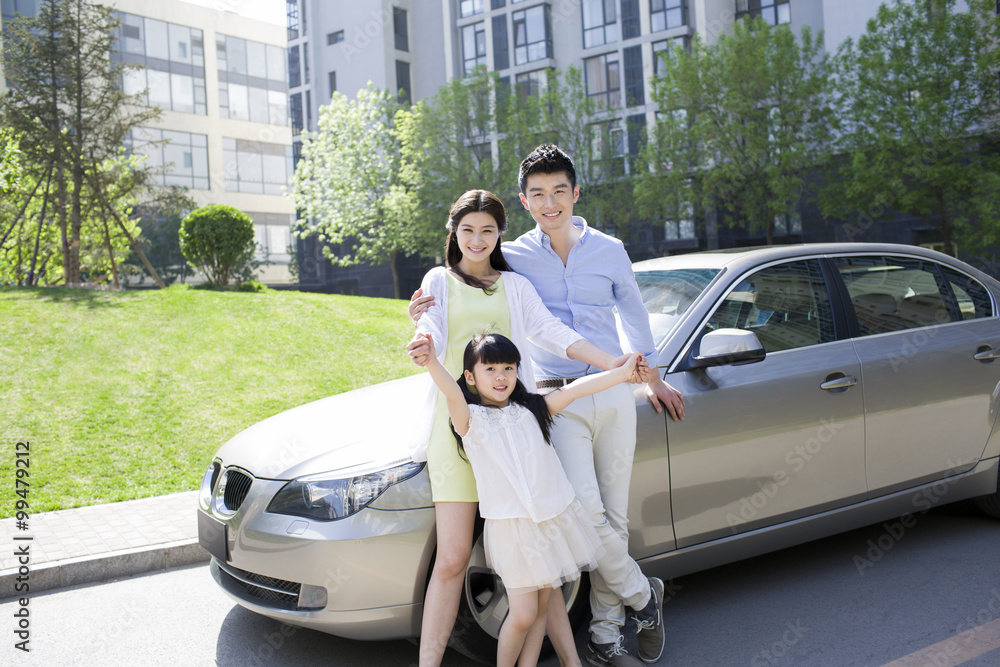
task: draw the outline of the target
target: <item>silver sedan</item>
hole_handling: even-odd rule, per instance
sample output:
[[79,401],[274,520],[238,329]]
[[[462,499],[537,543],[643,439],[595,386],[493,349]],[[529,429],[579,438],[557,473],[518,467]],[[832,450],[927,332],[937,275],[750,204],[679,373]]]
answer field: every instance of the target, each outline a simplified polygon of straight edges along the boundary
[[[637,389],[638,439],[630,490],[630,551],[647,573],[668,579],[883,520],[925,512],[936,505],[974,497],[984,510],[1000,518],[998,487],[1000,356],[999,282],[952,258],[923,248],[883,244],[819,244],[689,254],[639,262],[634,267],[660,354],[660,374],[686,397],[686,419],[677,423],[654,411]],[[356,639],[414,638],[419,632],[422,600],[434,555],[434,514],[424,465],[407,460],[403,445],[423,406],[400,398],[419,395],[420,375],[324,399],[274,416],[240,433],[221,448],[204,476],[199,512],[200,542],[212,555],[211,571],[221,588],[247,609],[293,624]],[[507,607],[502,584],[485,565],[480,537],[467,571],[464,594],[451,645],[471,657],[490,661]],[[588,613],[585,578],[563,589],[574,622],[583,622]]]

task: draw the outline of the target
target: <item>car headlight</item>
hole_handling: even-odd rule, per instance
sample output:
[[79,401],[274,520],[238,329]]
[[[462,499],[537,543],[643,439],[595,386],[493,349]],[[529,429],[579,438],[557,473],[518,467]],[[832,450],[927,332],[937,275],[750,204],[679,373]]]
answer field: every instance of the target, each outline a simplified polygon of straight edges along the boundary
[[221,469],[221,464],[217,461],[213,461],[206,471],[201,482],[199,499],[202,509],[208,510],[210,507],[213,491]]
[[321,521],[333,521],[353,515],[369,505],[391,486],[414,476],[424,467],[423,463],[407,462],[407,463],[374,473],[345,478],[331,478],[331,472],[298,478],[286,484],[275,496],[267,508],[267,512],[305,517]]

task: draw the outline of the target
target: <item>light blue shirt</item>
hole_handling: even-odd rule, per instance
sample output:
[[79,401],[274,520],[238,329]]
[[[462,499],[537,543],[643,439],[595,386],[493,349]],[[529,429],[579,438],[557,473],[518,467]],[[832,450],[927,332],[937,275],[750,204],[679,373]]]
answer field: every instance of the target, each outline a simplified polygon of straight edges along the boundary
[[[550,312],[602,350],[617,355],[623,354],[612,308],[617,307],[627,339],[633,349],[646,355],[650,368],[656,368],[657,356],[649,323],[649,314],[643,304],[628,255],[621,241],[589,227],[583,218],[574,215],[573,224],[583,230],[580,238],[570,251],[566,265],[552,248],[549,237],[537,227],[501,247],[509,265],[515,272],[528,278]],[[529,355],[535,364],[535,378],[579,377],[602,370],[582,362],[560,358],[530,343]]]

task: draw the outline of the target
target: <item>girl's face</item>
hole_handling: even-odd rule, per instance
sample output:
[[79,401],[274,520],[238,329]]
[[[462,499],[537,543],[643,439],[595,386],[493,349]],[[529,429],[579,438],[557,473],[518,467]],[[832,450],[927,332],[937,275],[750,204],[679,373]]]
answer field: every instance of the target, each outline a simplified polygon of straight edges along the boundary
[[517,363],[488,364],[477,362],[472,371],[465,371],[466,383],[470,386],[475,386],[481,400],[482,404],[503,407],[507,405],[517,381]]
[[498,243],[500,235],[498,226],[495,219],[490,214],[483,212],[472,212],[464,216],[459,222],[455,233],[457,242],[463,256],[464,261],[475,264],[484,263],[489,263],[491,254]]

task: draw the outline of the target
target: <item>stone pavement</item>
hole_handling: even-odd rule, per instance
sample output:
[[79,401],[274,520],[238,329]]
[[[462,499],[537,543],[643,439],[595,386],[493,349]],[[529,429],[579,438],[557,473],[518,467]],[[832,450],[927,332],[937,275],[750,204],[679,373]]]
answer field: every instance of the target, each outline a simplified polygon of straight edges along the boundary
[[[207,561],[210,555],[198,545],[197,524],[198,491],[191,491],[156,497],[30,515],[27,530],[18,529],[16,518],[0,520],[0,599],[81,584],[109,580],[152,571]],[[27,574],[20,570],[23,566],[16,552],[26,546],[28,551]],[[15,586],[26,579],[30,589],[18,591]]]

